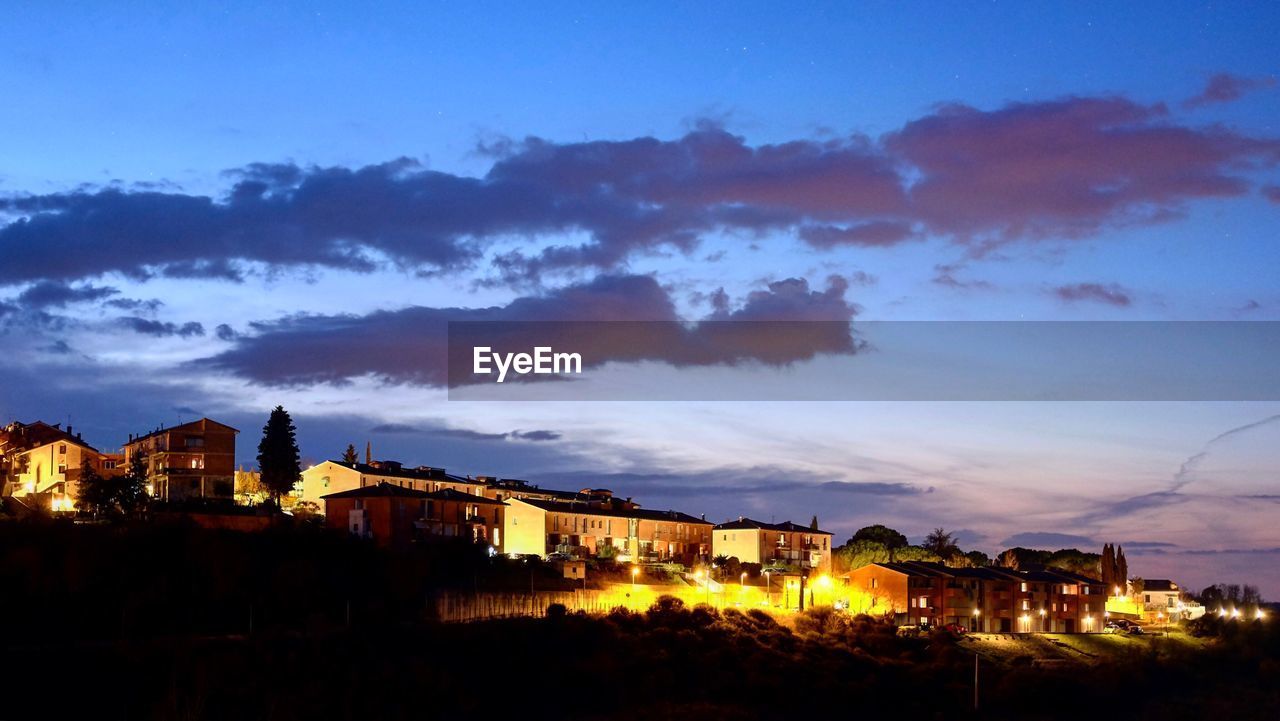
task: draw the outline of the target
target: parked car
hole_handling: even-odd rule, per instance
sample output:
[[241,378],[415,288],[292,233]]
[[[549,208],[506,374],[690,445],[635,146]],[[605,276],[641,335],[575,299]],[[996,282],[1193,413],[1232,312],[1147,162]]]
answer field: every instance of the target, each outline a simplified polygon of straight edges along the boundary
[[561,561],[559,562],[574,560],[570,554],[562,552],[553,552],[546,557],[546,560],[550,562],[554,562]]
[[1113,621],[1105,624],[1102,632],[1110,634],[1121,633],[1124,629],[1117,623]]
[[943,626],[943,629],[957,635],[962,635],[968,632],[967,628],[960,624],[954,623],[950,623]]
[[1135,624],[1127,628],[1125,632],[1131,635],[1144,635],[1145,633],[1142,627]]

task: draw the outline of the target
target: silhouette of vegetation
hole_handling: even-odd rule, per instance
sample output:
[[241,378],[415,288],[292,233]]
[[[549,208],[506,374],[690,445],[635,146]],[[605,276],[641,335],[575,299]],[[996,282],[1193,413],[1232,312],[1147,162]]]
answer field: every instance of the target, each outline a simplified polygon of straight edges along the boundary
[[303,525],[250,534],[161,525],[0,522],[0,611],[8,621],[0,657],[11,669],[66,669],[66,673],[22,673],[21,690],[0,700],[5,719],[37,716],[146,719],[511,718],[606,719],[771,719],[823,715],[846,705],[850,715],[912,719],[1078,719],[1105,710],[1118,718],[1203,719],[1269,719],[1280,704],[1280,634],[1273,623],[1228,623],[1208,618],[1198,630],[1207,639],[1202,648],[1159,638],[1089,637],[1096,643],[1135,651],[1081,656],[1065,665],[1039,665],[1028,655],[982,658],[981,716],[972,713],[974,641],[943,632],[905,639],[883,622],[822,608],[780,619],[760,610],[717,609],[663,596],[644,613],[620,609],[594,617],[550,606],[546,617],[442,625],[431,620],[424,603],[436,589],[555,584],[557,573],[546,564],[488,557],[483,548],[460,543],[392,552],[360,540]]
[[296,439],[296,429],[287,411],[280,405],[271,411],[267,424],[263,427],[263,436],[258,448],[257,458],[262,483],[269,490],[273,502],[278,505],[280,497],[290,492],[301,477],[300,454]]

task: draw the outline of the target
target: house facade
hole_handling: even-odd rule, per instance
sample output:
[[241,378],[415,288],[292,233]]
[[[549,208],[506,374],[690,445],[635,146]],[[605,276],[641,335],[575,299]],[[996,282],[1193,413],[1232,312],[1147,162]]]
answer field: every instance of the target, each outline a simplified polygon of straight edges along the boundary
[[151,496],[160,500],[173,501],[192,499],[233,500],[234,493],[236,429],[207,418],[130,437],[124,448],[124,462],[127,466],[139,454],[145,459]]
[[1017,570],[1004,568],[954,568],[931,562],[906,562],[869,564],[846,574],[845,578],[859,600],[854,610],[893,618],[900,625],[959,625],[971,630],[1000,633],[1069,633],[1102,631],[1107,590],[1100,580],[1056,569]]
[[710,554],[712,523],[680,512],[639,509],[632,503],[603,500],[586,502],[512,498],[508,499],[504,527],[505,548],[507,553],[543,555],[561,553],[580,558],[608,555],[624,562],[674,562],[689,565]]
[[789,522],[767,523],[740,516],[739,519],[714,526],[712,556],[736,557],[740,562],[760,564],[765,567],[780,567],[804,569],[825,573],[831,571],[831,533]]
[[449,474],[442,468],[423,466],[407,468],[397,461],[373,461],[366,463],[350,463],[342,461],[329,460],[305,469],[302,473],[302,494],[300,500],[320,504],[325,496],[341,492],[384,483],[427,493],[448,489],[475,496],[484,496],[485,483],[478,480]]
[[59,424],[51,425],[38,421],[30,424],[14,423],[4,429],[3,453],[6,461],[14,471],[5,490],[5,495],[10,495],[55,512],[74,512],[79,491],[79,478],[85,467],[92,468],[99,476],[108,477],[124,472],[121,455],[102,452],[85,442],[70,426],[64,431]]

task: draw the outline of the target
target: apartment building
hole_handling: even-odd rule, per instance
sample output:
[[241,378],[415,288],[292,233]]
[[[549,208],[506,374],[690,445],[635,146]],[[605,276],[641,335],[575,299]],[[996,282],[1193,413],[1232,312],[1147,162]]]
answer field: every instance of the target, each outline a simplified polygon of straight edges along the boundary
[[504,553],[503,532],[506,502],[448,488],[425,494],[421,516],[415,524],[421,538],[467,538],[475,542],[489,544],[499,553]]
[[780,567],[808,569],[822,573],[831,571],[831,548],[832,534],[788,521],[781,523],[767,523],[740,516],[737,520],[714,526],[712,556],[736,557],[742,563],[757,563],[764,567]]
[[608,554],[624,562],[648,562],[667,561],[691,565],[711,552],[711,522],[673,510],[663,511],[641,509],[629,502],[617,502],[612,500],[564,501],[529,498],[513,498],[507,501],[503,534],[507,553],[546,555],[552,553],[562,553],[581,558]]
[[130,435],[124,449],[124,463],[128,465],[137,454],[144,456],[152,497],[166,501],[193,499],[230,500],[234,499],[235,447],[237,429],[207,418],[202,418],[196,421],[154,430],[143,435]]
[[325,496],[359,488],[378,485],[383,483],[428,493],[447,489],[474,496],[484,496],[485,483],[480,480],[448,474],[444,468],[424,466],[406,468],[400,462],[387,460],[358,463],[330,460],[305,469],[302,473],[302,495],[300,500],[320,503]]
[[123,472],[123,458],[119,454],[105,453],[88,444],[69,425],[65,431],[60,425],[38,421],[28,424],[15,422],[4,428],[0,436],[0,455],[13,471],[3,494],[28,500],[52,511],[71,511],[75,509],[80,475],[86,466],[105,478]]
[[1107,590],[1100,580],[1056,569],[1018,570],[992,567],[954,568],[931,562],[906,562],[869,564],[844,575],[857,600],[854,611],[890,616],[901,625],[936,625],[956,624],[972,630],[1011,633],[1051,632],[1066,633],[1102,631]]

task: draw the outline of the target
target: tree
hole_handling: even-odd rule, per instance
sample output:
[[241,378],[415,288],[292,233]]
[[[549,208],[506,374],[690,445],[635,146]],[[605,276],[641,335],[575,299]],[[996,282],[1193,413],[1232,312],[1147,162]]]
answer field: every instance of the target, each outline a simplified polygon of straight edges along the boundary
[[148,468],[145,454],[136,453],[131,457],[128,471],[124,474],[115,478],[111,479],[117,503],[124,514],[129,515],[137,515],[144,511],[150,502],[151,498],[148,492]]
[[355,465],[358,461],[358,457],[356,449],[353,444],[348,444],[348,445],[342,456],[342,461],[348,464]]
[[1118,547],[1116,553],[1116,573],[1117,577],[1115,582],[1121,589],[1122,594],[1128,581],[1128,568],[1126,559],[1122,547]]
[[944,560],[954,555],[958,554],[960,550],[956,544],[953,535],[940,528],[935,528],[926,538],[921,546]]
[[258,448],[257,459],[261,476],[261,481],[267,488],[273,501],[278,505],[280,496],[289,493],[301,476],[300,455],[296,440],[296,429],[289,414],[283,407],[278,405],[272,412],[263,430],[263,436]]
[[814,531],[818,531],[819,529],[818,518],[815,514],[812,518],[810,525],[810,529]]
[[852,570],[875,563],[882,563],[889,562],[891,551],[879,542],[863,539],[859,540],[852,540],[844,545],[833,549],[836,564],[841,569]]
[[1117,577],[1115,553],[1112,545],[1108,543],[1104,545],[1101,557],[1100,566],[1100,573],[1101,579],[1110,592],[1111,588],[1117,584]]
[[880,524],[861,528],[850,538],[850,543],[858,541],[872,541],[880,544],[890,551],[907,546],[909,541],[904,534]]
[[113,513],[115,509],[115,501],[109,481],[98,474],[87,458],[81,467],[78,480],[76,498],[77,507],[95,518]]

